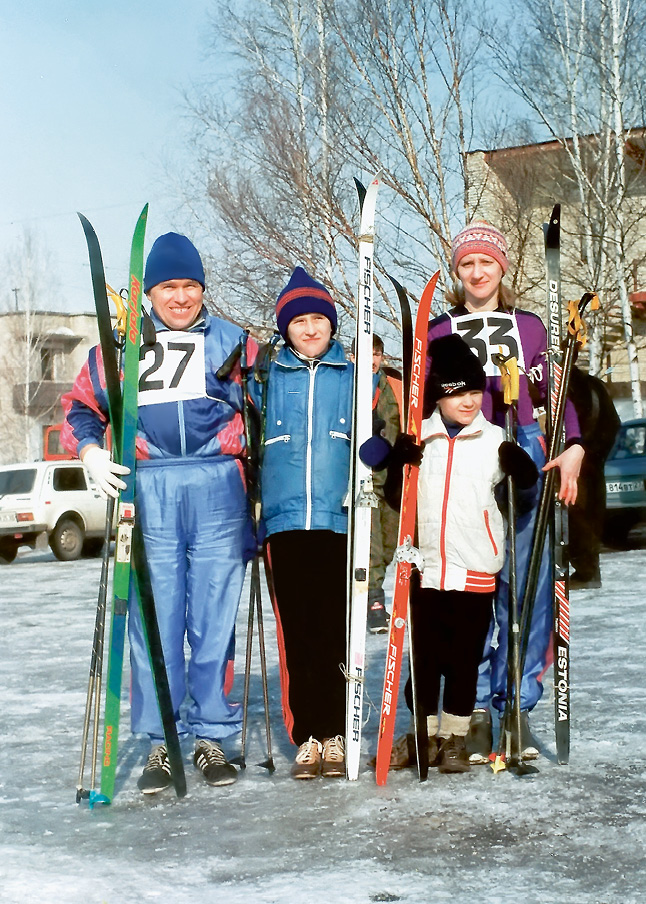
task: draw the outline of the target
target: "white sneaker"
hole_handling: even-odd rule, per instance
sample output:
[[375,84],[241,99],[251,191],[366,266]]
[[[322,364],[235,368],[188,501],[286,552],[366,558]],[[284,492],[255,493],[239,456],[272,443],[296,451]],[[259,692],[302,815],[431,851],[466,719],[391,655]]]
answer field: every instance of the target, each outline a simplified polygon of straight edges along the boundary
[[309,779],[317,777],[321,772],[321,757],[323,748],[321,743],[310,735],[310,738],[299,747],[294,763],[291,769],[291,777],[298,779]]
[[324,740],[322,754],[321,774],[325,777],[336,777],[345,776],[346,771],[345,764],[345,745],[344,738],[340,735]]

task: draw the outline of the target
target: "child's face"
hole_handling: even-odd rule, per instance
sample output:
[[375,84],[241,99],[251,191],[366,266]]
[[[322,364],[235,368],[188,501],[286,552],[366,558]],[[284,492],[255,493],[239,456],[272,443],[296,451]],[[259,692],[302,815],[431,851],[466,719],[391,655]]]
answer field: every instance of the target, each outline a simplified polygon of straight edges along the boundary
[[471,424],[478,413],[481,409],[483,396],[483,391],[468,391],[466,392],[458,393],[439,399],[437,403],[443,417],[447,422],[463,426],[467,426]]
[[319,357],[328,349],[332,332],[332,326],[330,321],[325,315],[318,313],[308,313],[296,317],[291,320],[287,329],[287,337],[295,350],[304,356],[311,359]]

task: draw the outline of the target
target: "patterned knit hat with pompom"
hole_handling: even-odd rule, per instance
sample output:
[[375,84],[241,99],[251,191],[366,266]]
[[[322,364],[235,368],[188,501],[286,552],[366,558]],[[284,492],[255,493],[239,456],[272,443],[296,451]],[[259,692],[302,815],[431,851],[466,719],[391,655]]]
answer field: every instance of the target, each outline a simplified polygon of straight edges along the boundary
[[461,259],[467,255],[477,253],[488,255],[499,263],[504,274],[509,267],[507,241],[502,233],[496,228],[481,220],[477,220],[467,225],[454,237],[452,244],[452,271],[457,274],[457,268]]

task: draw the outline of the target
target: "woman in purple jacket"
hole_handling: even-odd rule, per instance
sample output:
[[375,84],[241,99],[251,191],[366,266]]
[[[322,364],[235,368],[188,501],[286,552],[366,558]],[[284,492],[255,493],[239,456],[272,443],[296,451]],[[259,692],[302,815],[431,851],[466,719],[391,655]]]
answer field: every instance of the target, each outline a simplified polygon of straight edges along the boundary
[[[452,244],[452,269],[456,279],[455,291],[448,296],[454,307],[430,323],[428,341],[453,333],[460,335],[478,357],[487,374],[482,411],[490,422],[504,427],[505,410],[498,369],[491,357],[501,348],[517,358],[520,372],[520,392],[518,404],[518,442],[530,455],[540,470],[558,467],[560,474],[560,498],[568,505],[576,502],[577,480],[584,454],[576,414],[570,402],[566,407],[566,449],[560,456],[547,464],[545,439],[535,412],[544,405],[548,389],[546,328],[538,315],[515,308],[515,296],[501,281],[508,268],[507,241],[499,230],[483,221],[474,221],[456,235]],[[467,742],[471,763],[487,763],[492,747],[491,705],[500,712],[504,709],[506,692],[508,573],[506,565],[501,574],[495,601],[495,611],[480,668],[477,699]],[[552,595],[548,555],[543,560],[531,626],[521,690],[522,730],[520,753],[529,760],[538,755],[538,747],[529,730],[528,715],[542,695],[542,678],[552,624]],[[517,519],[517,579],[521,600],[526,576],[536,512],[536,508]],[[495,622],[498,626],[497,648],[493,644]],[[511,744],[515,752],[518,748],[518,739],[514,736]]]

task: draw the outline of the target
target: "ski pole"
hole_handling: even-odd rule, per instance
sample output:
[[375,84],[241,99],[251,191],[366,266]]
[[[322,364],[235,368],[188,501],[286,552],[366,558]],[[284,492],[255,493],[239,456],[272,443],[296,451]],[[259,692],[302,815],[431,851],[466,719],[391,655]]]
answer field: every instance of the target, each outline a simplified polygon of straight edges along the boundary
[[[524,669],[534,606],[551,506],[553,501],[555,473],[552,468],[547,473],[544,479],[539,501],[523,598],[521,622],[521,676]],[[548,455],[548,462],[556,457],[562,447],[565,409],[570,377],[577,345],[585,342],[585,325],[581,317],[589,303],[591,310],[597,309],[599,304],[596,294],[586,292],[579,302],[569,302],[568,331],[560,381],[556,395]]]
[[[262,610],[260,578],[258,557],[259,553],[257,547],[252,562],[251,581],[247,632],[243,700],[243,714],[240,755],[234,761],[244,769],[246,765],[246,746],[248,719],[248,709],[253,638],[254,615],[257,615],[258,625],[259,652],[260,656],[267,750],[267,758],[260,765],[271,773],[275,768],[272,755],[266,655]],[[245,459],[245,471],[251,504],[254,539],[257,543],[260,504],[259,499],[257,475],[260,453],[257,454],[258,459],[254,467],[251,460],[253,445],[248,393],[248,379],[249,371],[247,349],[249,330],[245,330],[242,339],[218,371],[218,377],[222,379],[229,374],[239,359],[240,363],[243,397],[243,410],[245,433],[247,440],[247,455]],[[272,349],[280,337],[279,332],[269,341],[268,362],[270,363]],[[266,378],[263,388],[262,418],[266,409]]]
[[[508,641],[507,664],[507,691],[497,753],[492,767],[495,773],[514,764],[519,775],[539,772],[536,767],[523,763],[520,749],[521,723],[520,695],[521,691],[520,648],[520,635],[517,584],[516,530],[516,490],[514,477],[509,473],[506,479],[508,504],[509,542],[508,571]],[[517,359],[512,356],[504,358],[501,348],[499,354],[492,357],[501,372],[501,384],[505,406],[505,437],[508,442],[516,443],[517,406],[519,395],[519,376]],[[511,741],[512,709],[518,740],[518,748],[515,764],[512,758]],[[503,760],[503,747],[505,756]]]
[[[92,750],[90,784],[91,788],[95,789],[99,734],[100,707],[108,583],[109,569],[110,547],[115,505],[115,498],[109,495],[106,505],[106,516],[102,552],[102,561],[90,667],[81,745],[81,755],[76,793],[76,802],[90,798],[90,791],[84,789],[84,777],[90,722],[92,720]],[[116,326],[118,354],[117,359],[117,373],[120,369],[126,326],[126,308],[122,296],[106,284],[107,292],[115,303],[117,311],[117,321]]]
[[[257,591],[256,595],[259,647],[261,670],[267,751],[267,759],[259,765],[273,773],[275,769],[272,752],[269,703],[267,663],[261,595],[261,587],[259,571],[259,561],[257,556],[253,564],[252,577],[255,570]],[[275,332],[265,347],[261,368],[256,372],[262,385],[261,419],[257,467],[257,474],[260,475],[264,446],[269,369],[274,349],[281,336],[280,332]],[[255,528],[257,532],[261,509],[259,476],[256,486]],[[264,562],[266,583],[271,597],[272,593],[272,578],[267,558]]]

